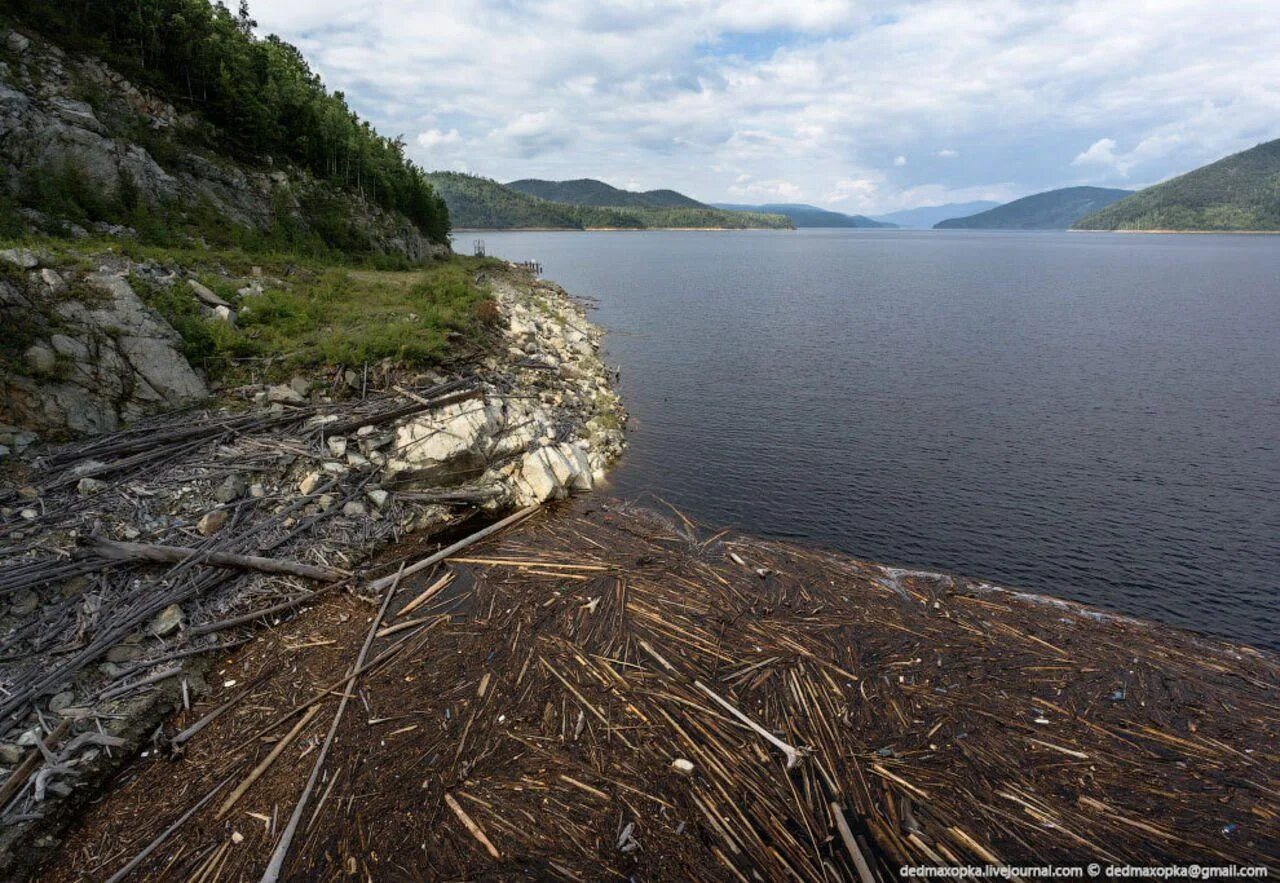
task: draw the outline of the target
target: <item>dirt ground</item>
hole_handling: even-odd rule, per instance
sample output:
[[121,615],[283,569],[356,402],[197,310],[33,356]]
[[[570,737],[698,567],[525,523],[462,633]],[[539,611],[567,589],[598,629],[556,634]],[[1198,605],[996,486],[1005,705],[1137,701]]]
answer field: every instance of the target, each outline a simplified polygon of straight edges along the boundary
[[[903,864],[1268,864],[1280,855],[1280,660],[1260,651],[948,576],[907,572],[808,548],[728,534],[598,497],[543,513],[402,581],[390,599],[285,857],[281,879],[889,880]],[[132,880],[260,880],[322,752],[349,674],[385,598],[364,588],[369,598],[338,594],[245,644],[212,667],[213,694],[169,721],[155,747],[129,764],[37,877],[50,881],[108,879],[181,820],[130,872]],[[435,549],[400,546],[385,559],[420,558]],[[223,709],[176,750],[168,740]]]

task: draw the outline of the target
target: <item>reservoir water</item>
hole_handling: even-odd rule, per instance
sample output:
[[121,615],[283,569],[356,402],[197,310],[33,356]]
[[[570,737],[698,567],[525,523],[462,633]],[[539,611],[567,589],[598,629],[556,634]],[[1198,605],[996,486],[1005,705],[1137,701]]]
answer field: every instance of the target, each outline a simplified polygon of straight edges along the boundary
[[1280,646],[1280,237],[1139,235],[966,231],[809,230],[805,231],[516,233],[459,234],[459,250],[482,237],[491,256],[542,261],[545,277],[599,303],[593,318],[609,330],[607,360],[620,366],[623,394],[633,417],[629,451],[611,478],[611,492],[626,498],[661,498],[708,523],[825,545],[877,561],[955,572],[1275,648]]

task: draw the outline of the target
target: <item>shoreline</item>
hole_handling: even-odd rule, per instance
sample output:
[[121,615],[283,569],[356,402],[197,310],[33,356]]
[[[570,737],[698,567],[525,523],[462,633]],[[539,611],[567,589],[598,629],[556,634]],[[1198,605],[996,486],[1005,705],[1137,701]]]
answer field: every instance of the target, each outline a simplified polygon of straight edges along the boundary
[[450,233],[512,233],[535,232],[658,232],[663,231],[676,232],[795,232],[795,228],[747,227],[587,227],[583,228],[567,227],[521,227],[517,228],[455,228]]
[[1079,233],[1111,233],[1134,234],[1157,234],[1166,235],[1170,234],[1185,235],[1256,235],[1262,236],[1273,235],[1280,235],[1280,230],[1198,230],[1176,229],[1120,229],[1100,230],[1068,228],[1066,232]]

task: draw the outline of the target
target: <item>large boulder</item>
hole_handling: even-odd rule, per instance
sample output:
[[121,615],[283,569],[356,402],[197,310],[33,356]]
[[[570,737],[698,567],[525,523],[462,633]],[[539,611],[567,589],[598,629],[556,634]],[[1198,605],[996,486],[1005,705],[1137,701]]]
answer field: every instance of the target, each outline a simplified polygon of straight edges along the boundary
[[93,433],[113,431],[141,417],[197,401],[207,396],[207,387],[180,352],[181,338],[160,316],[142,302],[125,278],[105,272],[85,276],[76,296],[53,297],[47,275],[32,273],[23,287],[7,281],[0,295],[0,318],[7,326],[24,328],[30,337],[21,363],[11,360],[0,370],[0,419],[44,433]]

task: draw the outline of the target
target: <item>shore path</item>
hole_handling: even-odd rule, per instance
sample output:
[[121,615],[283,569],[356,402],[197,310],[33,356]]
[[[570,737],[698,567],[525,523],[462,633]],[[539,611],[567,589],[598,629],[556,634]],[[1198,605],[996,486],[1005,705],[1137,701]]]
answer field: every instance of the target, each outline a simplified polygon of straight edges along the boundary
[[[367,598],[337,594],[220,659],[211,672],[212,695],[167,722],[158,749],[128,765],[102,800],[88,809],[41,880],[107,880],[144,852],[129,880],[258,880],[276,853],[283,879],[892,880],[902,865],[1050,863],[1260,865],[1280,856],[1280,663],[1274,655],[1147,623],[952,577],[897,570],[823,551],[706,529],[669,510],[660,514],[601,497],[545,510]],[[436,548],[405,544],[388,551],[383,562],[417,561]],[[164,740],[208,718],[175,756]],[[284,850],[279,844],[292,816],[298,820]]]

